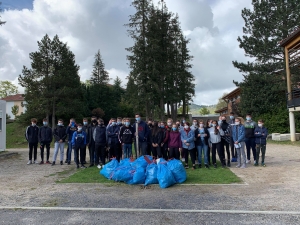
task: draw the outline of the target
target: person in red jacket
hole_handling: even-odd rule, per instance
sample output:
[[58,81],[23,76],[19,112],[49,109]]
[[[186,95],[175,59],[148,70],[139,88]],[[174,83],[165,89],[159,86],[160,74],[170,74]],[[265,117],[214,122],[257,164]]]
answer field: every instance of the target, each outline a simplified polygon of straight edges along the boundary
[[179,160],[180,158],[180,153],[182,150],[181,134],[179,131],[179,129],[175,122],[172,126],[172,129],[169,134],[168,146],[169,158],[174,158]]

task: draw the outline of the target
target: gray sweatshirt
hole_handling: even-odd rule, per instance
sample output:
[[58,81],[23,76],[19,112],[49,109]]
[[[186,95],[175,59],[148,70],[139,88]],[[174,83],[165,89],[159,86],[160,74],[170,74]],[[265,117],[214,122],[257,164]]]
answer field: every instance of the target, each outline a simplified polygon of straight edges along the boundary
[[214,144],[214,143],[218,143],[221,142],[221,135],[224,135],[224,131],[221,129],[220,129],[218,134],[216,136],[215,131],[215,127],[212,127],[208,129],[208,131],[210,134],[210,142]]

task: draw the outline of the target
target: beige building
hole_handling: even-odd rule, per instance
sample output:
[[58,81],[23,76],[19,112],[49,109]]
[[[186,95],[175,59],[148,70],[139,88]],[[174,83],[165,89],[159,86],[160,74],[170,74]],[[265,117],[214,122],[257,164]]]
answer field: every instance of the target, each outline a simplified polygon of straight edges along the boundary
[[18,106],[18,111],[17,115],[21,115],[21,113],[25,113],[26,109],[26,107],[22,104],[26,103],[24,102],[24,98],[22,94],[17,94],[15,95],[11,95],[1,99],[2,100],[6,101],[6,115],[7,113],[10,117],[10,119],[15,119],[15,117],[12,112],[12,107],[14,106]]

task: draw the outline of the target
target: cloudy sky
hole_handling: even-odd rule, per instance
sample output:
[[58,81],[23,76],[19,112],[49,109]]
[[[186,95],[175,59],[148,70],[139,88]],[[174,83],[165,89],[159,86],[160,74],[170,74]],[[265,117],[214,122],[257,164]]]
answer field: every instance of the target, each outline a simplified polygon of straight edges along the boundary
[[[127,83],[126,78],[129,72],[126,57],[126,47],[130,47],[133,43],[126,33],[126,28],[122,25],[128,22],[129,15],[134,14],[135,10],[130,6],[131,0],[2,0],[1,20],[8,22],[0,28],[0,80],[9,80],[18,85],[17,77],[21,73],[23,65],[30,67],[29,53],[37,50],[37,43],[46,33],[52,38],[56,33],[62,41],[67,42],[76,57],[76,61],[80,68],[80,74],[82,82],[90,78],[95,53],[100,49],[106,68],[109,72],[112,79],[118,76],[122,79],[124,87]],[[165,0],[170,11],[178,13],[184,34],[191,40],[189,47],[194,58],[192,71],[196,78],[196,95],[193,103],[200,104],[215,104],[224,92],[231,92],[235,87],[232,80],[241,81],[243,76],[232,65],[232,60],[246,61],[243,50],[238,47],[237,37],[242,35],[242,28],[244,23],[240,13],[243,8],[251,8],[251,0]],[[155,4],[160,0],[154,0]]]

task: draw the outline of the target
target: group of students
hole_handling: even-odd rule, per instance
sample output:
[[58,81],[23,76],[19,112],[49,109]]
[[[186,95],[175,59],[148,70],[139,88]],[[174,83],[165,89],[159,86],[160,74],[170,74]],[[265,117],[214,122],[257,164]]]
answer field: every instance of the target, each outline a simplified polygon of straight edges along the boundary
[[[205,168],[209,168],[211,164],[210,159],[212,159],[212,165],[217,169],[216,154],[218,154],[222,167],[231,166],[230,162],[237,162],[237,168],[245,168],[247,163],[250,163],[250,150],[252,149],[254,165],[258,166],[260,151],[262,155],[261,165],[265,166],[266,139],[268,135],[268,131],[264,126],[262,120],[259,120],[257,125],[252,119],[250,113],[246,117],[246,123],[239,117],[235,118],[232,112],[228,122],[225,116],[220,116],[219,120],[207,120],[205,124],[203,120],[194,119],[192,125],[184,119],[173,122],[172,118],[165,121],[152,121],[150,118],[147,123],[141,120],[140,114],[136,113],[135,118],[136,123],[131,124],[129,118],[112,118],[107,126],[104,125],[104,121],[100,118],[92,117],[90,125],[85,117],[82,123],[76,124],[75,120],[72,118],[67,128],[63,124],[63,120],[59,119],[54,131],[49,127],[47,119],[43,119],[43,126],[39,127],[36,125],[37,121],[35,118],[31,119],[31,125],[26,128],[25,136],[29,144],[29,160],[27,164],[48,164],[55,165],[58,153],[60,152],[60,164],[63,165],[64,161],[64,146],[67,141],[66,163],[70,166],[71,160],[72,150],[74,150],[74,161],[77,167],[86,168],[86,150],[88,147],[90,158],[90,167],[96,165],[100,169],[110,159],[115,158],[119,161],[124,158],[132,158],[132,145],[140,155],[151,155],[155,158],[163,158],[167,160],[172,158],[179,159],[181,157],[186,169],[190,168],[188,167],[189,155],[192,162],[192,168],[196,170],[196,157],[198,161],[198,167],[202,168],[202,155]],[[50,154],[50,144],[54,138],[55,143],[52,164],[49,160]],[[37,148],[39,142],[40,144],[41,161],[37,162]],[[44,148],[46,147],[47,153],[46,159],[44,162]],[[247,150],[247,158],[245,152],[245,145]],[[227,154],[227,158],[225,158],[225,149]],[[231,159],[229,147],[231,148]],[[32,161],[32,154],[34,157]]]

